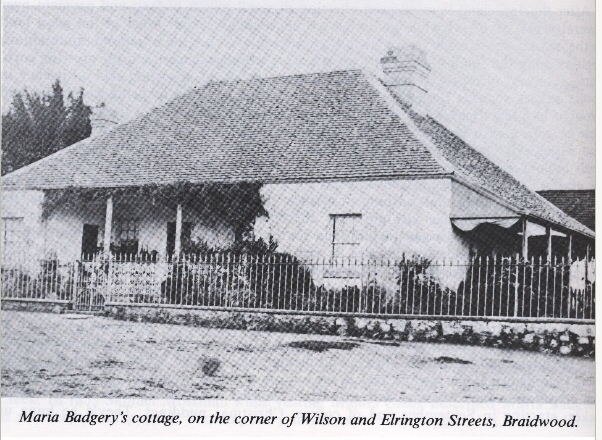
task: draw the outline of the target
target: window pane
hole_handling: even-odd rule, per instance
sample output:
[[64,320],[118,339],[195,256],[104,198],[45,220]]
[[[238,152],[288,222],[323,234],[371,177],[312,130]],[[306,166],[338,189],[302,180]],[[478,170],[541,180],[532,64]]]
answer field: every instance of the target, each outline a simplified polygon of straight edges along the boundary
[[139,249],[138,234],[138,219],[124,219],[119,222],[119,239],[117,251],[118,253],[131,254],[137,254]]
[[337,216],[335,219],[335,243],[359,243],[358,228],[358,223],[361,217],[355,216]]
[[25,245],[24,241],[23,218],[5,218],[2,223],[3,229],[3,243],[4,255],[8,257],[19,255]]
[[120,238],[122,241],[137,240],[138,238],[138,220],[124,220],[120,222]]
[[360,231],[359,225],[361,220],[361,215],[348,214],[350,215],[332,215],[334,230],[332,248],[334,258],[340,258],[359,257]]

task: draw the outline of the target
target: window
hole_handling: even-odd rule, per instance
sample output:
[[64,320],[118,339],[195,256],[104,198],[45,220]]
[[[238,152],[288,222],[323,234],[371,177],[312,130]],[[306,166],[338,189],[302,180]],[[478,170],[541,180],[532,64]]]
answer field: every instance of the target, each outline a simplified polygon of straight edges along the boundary
[[139,238],[139,223],[137,219],[125,219],[119,221],[117,233],[118,233],[118,246],[117,253],[138,254]]
[[3,254],[7,257],[18,256],[25,244],[24,242],[23,225],[23,218],[2,218],[2,242]]
[[332,224],[332,254],[333,258],[343,258],[347,257],[358,256],[360,243],[359,224],[361,220],[361,214],[331,214]]

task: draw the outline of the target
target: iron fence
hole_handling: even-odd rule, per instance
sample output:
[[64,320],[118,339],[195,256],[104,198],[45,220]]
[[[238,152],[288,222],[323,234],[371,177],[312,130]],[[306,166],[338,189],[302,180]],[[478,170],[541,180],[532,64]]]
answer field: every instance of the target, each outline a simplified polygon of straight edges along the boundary
[[70,300],[74,297],[75,283],[78,277],[77,263],[71,262],[61,262],[55,259],[31,261],[29,260],[17,261],[13,259],[9,261],[4,261],[1,268],[1,280],[2,298],[42,299],[51,300]]
[[61,263],[57,260],[46,260],[31,264],[4,264],[2,268],[2,298],[59,299],[72,301],[77,309],[98,310],[106,303],[163,304],[232,309],[274,310],[300,312],[381,315],[434,316],[522,319],[526,318],[591,320],[595,318],[595,263],[582,261],[567,262],[563,259],[550,261],[539,259],[522,260],[518,257],[476,257],[464,262],[454,261],[433,261],[422,258],[382,259],[299,259],[286,254],[256,255],[240,255],[228,253],[218,253],[164,258],[153,255],[91,255],[74,262]]

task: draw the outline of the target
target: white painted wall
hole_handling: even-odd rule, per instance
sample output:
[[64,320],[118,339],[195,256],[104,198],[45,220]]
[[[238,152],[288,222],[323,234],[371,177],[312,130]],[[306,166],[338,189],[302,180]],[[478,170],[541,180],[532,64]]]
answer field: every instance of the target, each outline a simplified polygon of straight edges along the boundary
[[[279,243],[279,250],[303,257],[329,258],[332,251],[332,221],[330,214],[358,213],[362,215],[359,225],[360,245],[357,256],[367,258],[400,258],[405,252],[406,256],[417,255],[434,259],[465,259],[468,255],[468,246],[452,229],[449,216],[508,215],[511,211],[448,179],[425,179],[421,180],[388,180],[356,182],[334,182],[279,184],[267,184],[261,189],[270,218],[257,220],[255,230],[256,236],[268,237],[272,234]],[[99,245],[104,233],[105,204],[101,201],[83,206],[67,206],[56,209],[45,222],[41,221],[43,193],[39,191],[4,191],[2,195],[2,217],[24,217],[28,230],[26,247],[40,254],[55,252],[60,258],[74,258],[81,252],[82,231],[84,223],[99,224]],[[113,237],[118,219],[136,218],[140,220],[140,246],[163,253],[166,247],[167,223],[175,220],[175,209],[153,204],[150,200],[121,200],[115,199]],[[234,240],[233,229],[226,222],[216,218],[202,218],[194,209],[184,208],[183,221],[194,223],[193,238],[203,240],[212,246],[225,247]]]
[[99,237],[101,243],[104,229],[105,207],[101,202],[92,204],[92,203],[81,206],[76,204],[63,206],[54,210],[44,222],[43,227],[45,234],[45,255],[55,255],[59,260],[72,261],[81,258],[82,235],[84,224],[95,224],[100,226]]
[[451,217],[500,217],[517,216],[516,212],[482,195],[460,183],[452,181],[452,192]]
[[[43,252],[44,242],[44,232],[40,222],[42,211],[43,192],[30,190],[22,191],[16,191],[4,190],[1,194],[0,218],[22,218],[22,244],[18,250],[18,255],[5,255],[5,259],[14,258],[21,260],[31,259],[40,257]],[[1,230],[1,237],[4,237],[4,230]],[[2,239],[0,246],[4,243]],[[4,221],[0,227],[3,227]]]
[[[333,182],[278,184],[267,184],[261,190],[270,217],[257,220],[254,233],[266,239],[271,235],[279,242],[279,251],[287,252],[302,258],[329,258],[332,253],[332,214],[362,214],[358,224],[360,241],[357,257],[373,259],[387,258],[400,259],[404,253],[408,257],[414,255],[436,260],[465,260],[469,255],[469,246],[452,228],[450,217],[459,198],[453,195],[451,179],[394,180],[381,180],[358,182]],[[54,254],[64,260],[80,258],[83,226],[86,223],[99,225],[99,245],[104,234],[105,203],[100,201],[83,206],[71,205],[57,208],[44,223],[40,221],[42,197],[40,191],[33,194],[13,194],[12,198],[2,197],[7,214],[20,205],[23,215],[31,217],[32,237],[41,237],[41,255]],[[149,200],[121,200],[117,197],[114,201],[113,228],[114,241],[118,219],[139,218],[139,246],[163,254],[166,248],[167,223],[175,220],[175,209],[153,203]],[[234,240],[233,230],[224,220],[216,218],[203,218],[193,209],[184,207],[183,222],[193,222],[193,238],[205,240],[211,246],[225,247]]]
[[[360,244],[357,257],[371,259],[401,259],[404,253],[407,257],[414,255],[434,260],[466,260],[469,255],[469,246],[453,231],[450,219],[452,193],[450,179],[430,179],[426,180],[412,180],[316,183],[272,184],[264,186],[262,192],[269,215],[269,219],[260,219],[256,222],[255,235],[267,239],[271,233],[279,244],[278,250],[290,253],[300,258],[329,258],[332,254],[332,220],[329,214],[361,214],[360,229]],[[452,271],[447,267],[445,271],[431,270],[432,274],[441,278],[442,282],[455,287],[464,274],[464,269]],[[342,280],[346,285],[351,280]]]
[[267,238],[271,233],[278,242],[280,251],[292,253],[300,257],[331,257],[332,221],[330,214],[361,213],[359,257],[372,258],[399,258],[414,254],[429,258],[466,258],[468,249],[453,231],[450,220],[451,188],[450,179],[430,179],[426,180],[412,180],[316,183],[274,184],[265,185],[262,192],[270,218],[257,220],[255,230],[256,236]]

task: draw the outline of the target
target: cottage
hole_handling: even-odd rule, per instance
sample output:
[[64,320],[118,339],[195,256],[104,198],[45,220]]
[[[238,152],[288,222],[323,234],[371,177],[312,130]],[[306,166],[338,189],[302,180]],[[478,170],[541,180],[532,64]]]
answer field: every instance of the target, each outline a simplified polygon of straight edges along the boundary
[[[237,81],[212,81],[103,134],[85,140],[3,177],[2,218],[4,255],[54,256],[68,260],[100,250],[131,253],[177,254],[192,247],[226,248],[245,234],[275,239],[281,251],[299,256],[393,258],[411,254],[432,258],[464,259],[472,255],[520,253],[524,257],[568,257],[590,253],[595,233],[511,176],[426,113],[427,81],[431,68],[420,50],[413,48],[392,49],[381,59],[382,73],[379,78],[360,69]],[[530,246],[530,242],[542,237],[546,246]]]

